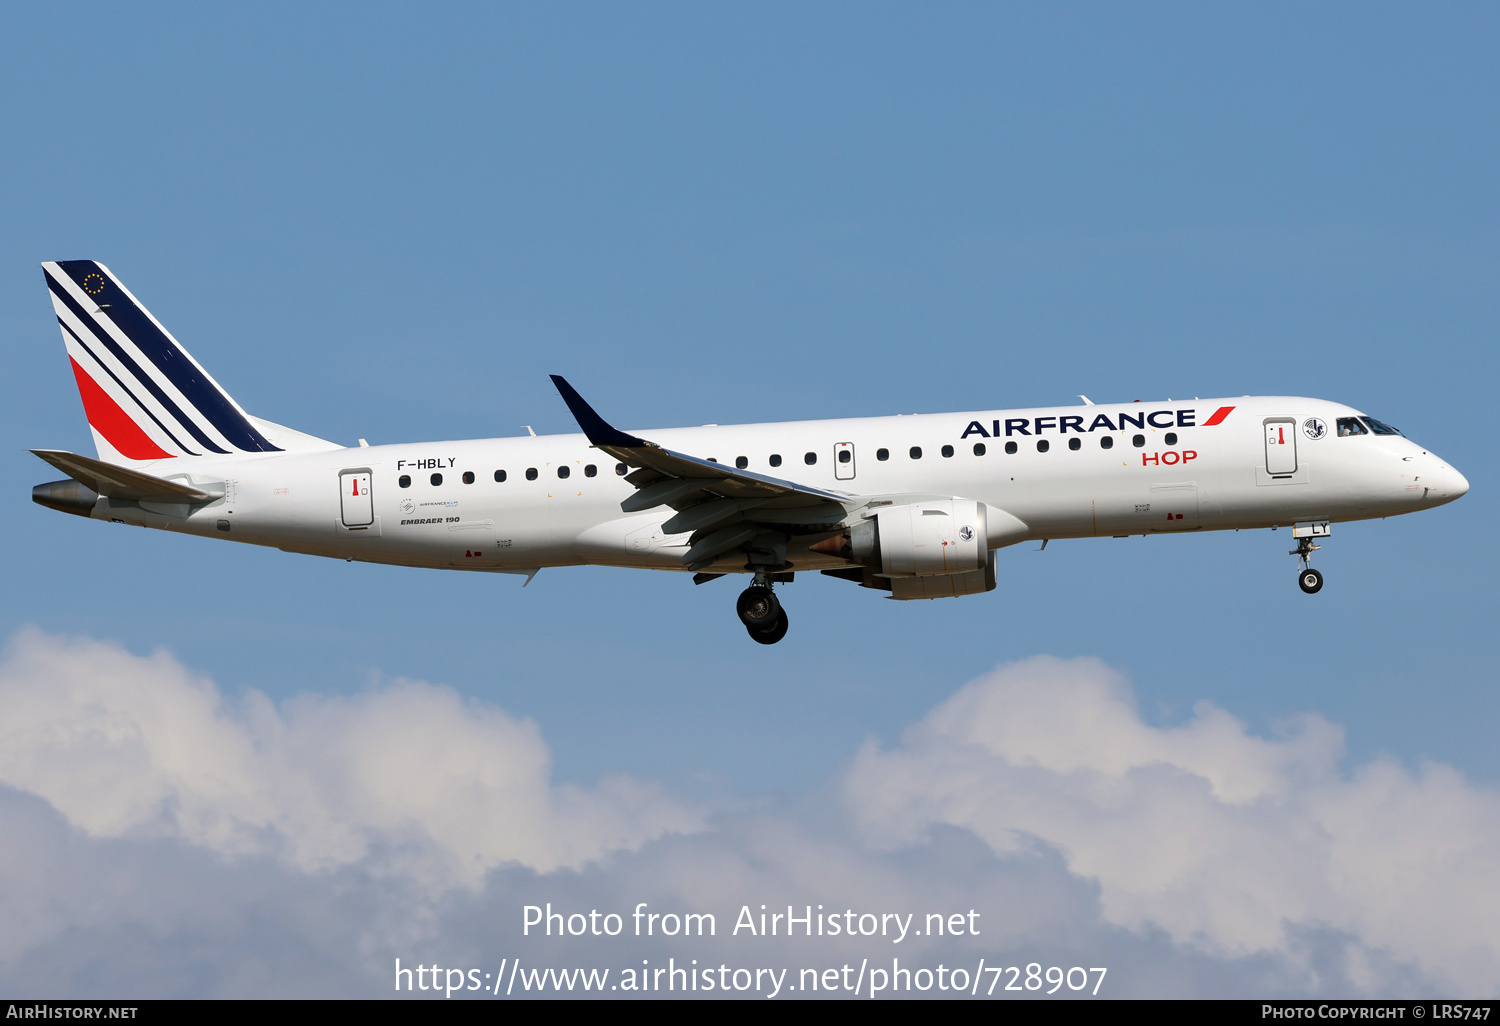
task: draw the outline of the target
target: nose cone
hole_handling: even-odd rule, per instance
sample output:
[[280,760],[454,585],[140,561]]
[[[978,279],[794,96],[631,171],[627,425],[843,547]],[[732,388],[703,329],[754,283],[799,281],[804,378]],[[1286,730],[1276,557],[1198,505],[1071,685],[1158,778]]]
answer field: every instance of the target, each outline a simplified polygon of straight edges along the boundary
[[1434,464],[1422,476],[1422,484],[1431,489],[1427,497],[1433,505],[1445,504],[1461,497],[1469,490],[1469,483],[1465,476],[1436,457],[1429,455]]
[[1447,493],[1454,499],[1461,497],[1468,492],[1470,486],[1466,477],[1454,469],[1446,467],[1446,473],[1450,481],[1446,486]]

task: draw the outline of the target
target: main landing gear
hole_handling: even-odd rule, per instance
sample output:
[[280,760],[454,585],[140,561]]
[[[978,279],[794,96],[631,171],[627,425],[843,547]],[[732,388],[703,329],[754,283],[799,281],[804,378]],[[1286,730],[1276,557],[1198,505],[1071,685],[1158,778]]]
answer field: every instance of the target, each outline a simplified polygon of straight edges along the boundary
[[1304,593],[1315,594],[1322,588],[1324,580],[1322,574],[1310,566],[1310,557],[1312,552],[1321,548],[1309,537],[1298,538],[1298,545],[1296,549],[1290,551],[1289,554],[1298,556],[1300,567],[1298,578],[1298,585]]
[[771,645],[777,643],[786,635],[789,624],[788,616],[773,592],[771,579],[765,574],[757,573],[753,584],[740,595],[736,603],[737,612],[752,639],[763,645]]

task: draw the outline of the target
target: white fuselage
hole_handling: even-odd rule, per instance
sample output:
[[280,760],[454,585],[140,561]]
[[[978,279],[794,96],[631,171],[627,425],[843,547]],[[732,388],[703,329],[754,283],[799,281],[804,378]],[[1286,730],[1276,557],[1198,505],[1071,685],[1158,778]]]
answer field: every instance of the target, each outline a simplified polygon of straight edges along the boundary
[[[996,542],[1284,526],[1303,521],[1347,521],[1397,515],[1443,504],[1464,495],[1468,482],[1441,459],[1400,435],[1338,436],[1334,424],[1358,412],[1338,403],[1294,397],[1237,398],[667,429],[637,432],[660,446],[755,472],[867,501],[897,495],[956,496],[983,502],[1025,524]],[[667,507],[626,516],[620,504],[636,491],[582,434],[369,446],[320,452],[161,460],[139,468],[156,476],[227,482],[225,498],[197,508],[100,499],[91,516],[326,556],[392,564],[514,572],[585,563],[682,571],[688,535],[663,535],[660,525],[675,512]],[[802,571],[849,565],[837,557],[807,551],[805,545],[789,549],[789,560]],[[349,479],[368,473],[358,497],[346,495]],[[726,558],[715,570],[740,571],[743,559]]]

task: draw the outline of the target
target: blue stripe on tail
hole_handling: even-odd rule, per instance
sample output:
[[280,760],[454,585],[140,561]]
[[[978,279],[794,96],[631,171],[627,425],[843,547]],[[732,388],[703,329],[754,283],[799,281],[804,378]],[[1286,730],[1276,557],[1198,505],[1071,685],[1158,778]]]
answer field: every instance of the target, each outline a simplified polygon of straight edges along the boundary
[[53,280],[49,274],[48,285],[53,295],[60,299],[81,322],[131,373],[139,384],[154,397],[178,423],[196,439],[201,446],[213,452],[223,454],[227,452],[208,438],[202,431],[139,365],[134,357],[126,352],[73,298],[61,284]]
[[[274,445],[241,414],[229,398],[188,358],[181,348],[155,324],[146,313],[94,260],[58,261],[58,266],[87,294],[101,306],[108,306],[108,317],[216,430],[239,450],[250,452],[278,452],[282,449]],[[205,448],[215,452],[225,452],[207,438],[161,391],[148,376],[136,371],[136,376]],[[85,314],[64,288],[52,288],[86,324],[94,320],[92,315]],[[134,364],[101,328],[96,333],[128,367]]]
[[116,384],[167,436],[183,453],[194,456],[199,455],[183,444],[159,418],[144,404],[140,400],[126,383],[103,361],[97,355],[84,339],[75,332],[59,317],[58,322],[63,331],[76,342],[83,350]]

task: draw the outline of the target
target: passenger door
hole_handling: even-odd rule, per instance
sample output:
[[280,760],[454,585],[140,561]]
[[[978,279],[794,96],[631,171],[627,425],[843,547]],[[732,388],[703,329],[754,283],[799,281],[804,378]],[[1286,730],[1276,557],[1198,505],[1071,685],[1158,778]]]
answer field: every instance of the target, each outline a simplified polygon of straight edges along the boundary
[[371,492],[371,471],[367,469],[353,469],[340,472],[341,504],[341,519],[345,527],[367,527],[374,523],[373,504]]
[[1266,472],[1273,477],[1288,476],[1296,473],[1298,465],[1296,447],[1296,421],[1292,418],[1269,418],[1264,422],[1266,435],[1265,448]]

